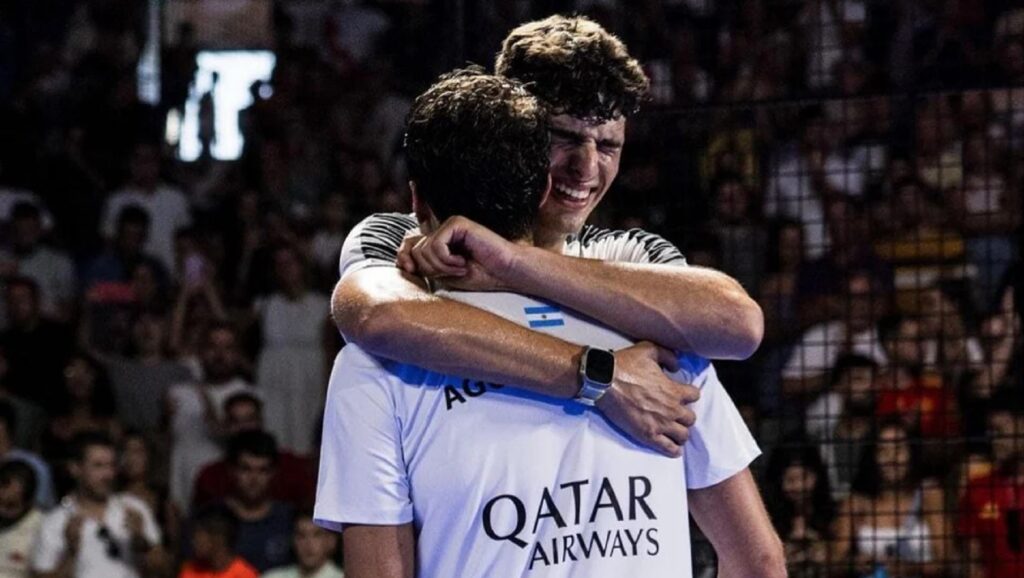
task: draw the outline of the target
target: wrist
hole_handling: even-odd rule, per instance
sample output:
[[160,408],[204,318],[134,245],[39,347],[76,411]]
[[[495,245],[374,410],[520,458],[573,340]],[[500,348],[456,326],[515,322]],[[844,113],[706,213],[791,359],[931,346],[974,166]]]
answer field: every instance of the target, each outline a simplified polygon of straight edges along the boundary
[[530,293],[531,280],[534,275],[539,259],[544,256],[540,254],[545,252],[534,247],[509,242],[508,263],[497,275],[504,289],[511,292]]

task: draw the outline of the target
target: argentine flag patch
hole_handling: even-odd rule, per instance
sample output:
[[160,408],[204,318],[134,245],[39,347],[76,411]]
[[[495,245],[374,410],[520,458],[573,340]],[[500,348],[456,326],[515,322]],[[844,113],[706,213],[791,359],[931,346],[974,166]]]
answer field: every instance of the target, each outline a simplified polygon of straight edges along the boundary
[[552,327],[565,325],[564,317],[561,311],[555,306],[548,305],[546,306],[539,306],[525,307],[524,310],[530,328]]

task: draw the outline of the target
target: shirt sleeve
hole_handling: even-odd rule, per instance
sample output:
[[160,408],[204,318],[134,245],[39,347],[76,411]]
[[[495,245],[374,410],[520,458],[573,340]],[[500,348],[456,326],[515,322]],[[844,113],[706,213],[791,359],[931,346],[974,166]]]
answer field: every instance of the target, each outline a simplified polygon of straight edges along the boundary
[[31,559],[31,569],[36,572],[51,572],[56,568],[65,549],[64,528],[66,516],[60,516],[56,511],[46,516],[41,525],[38,537],[35,541]]
[[340,255],[339,270],[341,278],[361,269],[376,266],[385,266],[394,267],[402,241],[408,232],[418,230],[418,224],[413,215],[394,213],[377,213],[366,218],[350,231],[343,244]]
[[762,453],[734,403],[720,381],[712,364],[705,359],[692,356],[685,356],[680,360],[682,369],[693,374],[692,384],[700,389],[700,398],[690,406],[696,414],[696,422],[690,429],[690,436],[685,446],[684,457],[687,485],[688,489],[699,489],[712,486],[731,477],[745,468]]
[[581,233],[582,257],[607,261],[643,264],[667,264],[685,266],[687,262],[682,254],[671,242],[656,234],[637,228],[626,230],[611,230],[588,227]]
[[394,398],[389,390],[385,370],[355,346],[349,345],[337,355],[331,375],[326,402],[320,464],[313,521],[322,527],[340,532],[346,524],[398,525],[413,521],[413,509],[407,472],[402,449],[401,434]]

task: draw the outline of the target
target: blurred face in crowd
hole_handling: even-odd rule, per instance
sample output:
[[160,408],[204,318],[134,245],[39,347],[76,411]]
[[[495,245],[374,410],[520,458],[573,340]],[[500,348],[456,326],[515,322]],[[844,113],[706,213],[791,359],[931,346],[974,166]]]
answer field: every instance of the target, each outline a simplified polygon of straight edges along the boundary
[[226,408],[225,415],[225,423],[227,431],[231,435],[247,431],[258,431],[263,429],[263,421],[261,409],[257,403],[251,400],[243,400],[234,402]]
[[131,177],[133,182],[138,186],[145,188],[153,188],[158,184],[160,173],[160,160],[159,151],[155,146],[149,145],[140,145],[135,150],[132,157],[130,168]]
[[74,357],[69,361],[64,370],[65,386],[72,399],[78,401],[84,401],[90,399],[94,393],[96,377],[96,371],[88,361],[80,357]]
[[138,301],[144,303],[149,303],[155,300],[159,291],[159,284],[156,272],[149,262],[142,262],[133,268],[131,276],[131,285]]
[[295,251],[287,248],[282,248],[275,252],[274,257],[274,271],[276,280],[280,289],[286,293],[290,293],[300,290],[304,282],[304,274],[303,265]]
[[914,319],[902,319],[899,325],[898,332],[886,346],[887,353],[895,364],[902,367],[919,367],[923,360],[923,350],[921,342],[921,323]]
[[230,379],[235,376],[238,365],[238,354],[236,338],[232,331],[225,329],[217,329],[210,332],[206,341],[206,346],[201,353],[205,379],[212,383],[221,383]]
[[0,483],[0,522],[9,523],[18,520],[27,512],[31,505],[31,497],[26,495],[25,488],[22,482],[16,478],[12,478],[5,483]]
[[239,500],[248,505],[256,505],[265,502],[269,497],[269,491],[274,472],[273,460],[269,457],[252,455],[242,452],[234,465],[235,489]]
[[898,427],[886,427],[879,432],[876,453],[876,458],[883,485],[888,486],[893,486],[903,483],[909,475],[910,467],[910,447],[906,432]]
[[123,477],[130,481],[145,480],[148,473],[149,459],[149,453],[145,441],[139,435],[134,435],[127,438],[124,442],[122,448],[120,466],[120,471]]
[[805,503],[809,500],[814,488],[817,483],[817,476],[812,470],[799,463],[793,463],[783,471],[782,488],[785,498],[796,504]]
[[298,565],[305,572],[315,571],[327,563],[333,554],[337,544],[336,538],[334,534],[317,526],[310,519],[301,519],[296,523],[294,535],[294,544]]
[[343,227],[347,216],[347,207],[345,197],[339,193],[335,193],[329,195],[324,201],[321,211],[324,223],[329,230],[338,230]]
[[116,240],[116,244],[120,253],[130,256],[135,256],[142,253],[148,236],[148,228],[144,223],[130,222],[120,224]]
[[163,351],[165,335],[165,321],[162,317],[152,314],[143,314],[136,321],[133,327],[133,339],[134,345],[140,354],[145,355],[154,355],[159,354]]
[[551,118],[550,172],[552,180],[552,189],[540,207],[538,226],[540,234],[546,237],[573,235],[578,233],[591,213],[606,193],[617,175],[625,136],[625,118],[620,118],[599,124],[596,124],[563,114]]
[[86,448],[81,460],[73,462],[71,466],[71,472],[78,484],[79,491],[85,496],[94,500],[105,500],[112,494],[117,471],[117,457],[114,448],[102,445],[91,445]]
[[211,563],[217,554],[227,547],[223,537],[210,532],[203,528],[198,527],[193,530],[192,541],[192,549],[194,558],[199,561],[205,563]]
[[744,220],[749,213],[750,209],[750,196],[745,186],[740,181],[727,181],[719,187],[716,200],[717,211],[719,218],[726,222],[734,222]]
[[845,394],[847,402],[853,410],[869,408],[873,407],[873,386],[876,372],[870,367],[849,367],[843,374],[837,384],[837,390]]
[[1024,417],[1014,416],[1010,411],[995,411],[989,416],[988,425],[993,458],[998,465],[1012,459],[1024,457]]
[[7,302],[8,315],[11,322],[16,325],[22,325],[33,321],[39,316],[39,310],[38,297],[31,287],[19,283],[8,285],[6,294]]
[[23,216],[14,220],[12,224],[12,241],[16,248],[23,249],[27,249],[35,246],[40,240],[42,233],[42,224],[39,216]]
[[792,269],[798,266],[802,260],[803,250],[803,232],[801,226],[794,224],[783,227],[779,233],[778,247],[780,267],[784,270]]
[[852,331],[863,331],[870,328],[874,322],[884,309],[884,299],[880,292],[875,292],[872,281],[869,275],[865,273],[856,273],[850,279],[847,286],[847,294],[840,297],[845,299],[848,321]]

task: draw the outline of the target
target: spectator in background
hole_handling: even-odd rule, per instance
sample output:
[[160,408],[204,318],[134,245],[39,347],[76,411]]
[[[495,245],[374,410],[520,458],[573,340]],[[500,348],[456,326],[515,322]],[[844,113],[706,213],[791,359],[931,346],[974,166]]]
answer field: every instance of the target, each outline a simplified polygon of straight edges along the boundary
[[170,351],[177,361],[190,369],[194,375],[202,375],[202,361],[207,333],[211,327],[228,322],[229,317],[220,292],[214,282],[212,271],[204,267],[202,273],[191,276],[181,284],[171,315],[169,342]]
[[35,505],[32,498],[36,491],[36,477],[31,467],[19,460],[4,462],[0,467],[0,575],[4,578],[29,578],[29,562],[42,522],[43,515]]
[[796,293],[798,272],[802,259],[802,239],[803,231],[799,222],[786,219],[779,219],[771,222],[768,228],[764,274],[760,278],[760,286],[757,292],[759,304],[765,316],[765,342],[771,344],[779,343],[799,333]]
[[33,496],[36,505],[43,509],[49,508],[55,504],[56,499],[50,467],[38,454],[19,447],[14,443],[13,434],[17,426],[17,415],[10,404],[0,401],[0,462],[15,461],[22,461],[31,467],[35,475],[34,492]]
[[952,525],[946,514],[943,489],[934,480],[922,479],[914,440],[904,425],[897,421],[887,421],[880,424],[872,437],[872,441],[861,456],[851,495],[842,502],[835,526],[832,559],[851,568],[857,576],[871,575],[881,568],[890,575],[913,577],[943,576],[952,553]]
[[[279,450],[271,483],[270,493],[274,500],[287,503],[297,509],[310,507],[315,496],[316,480],[315,464],[308,458],[299,456],[285,450]],[[243,432],[264,431],[263,402],[253,393],[243,391],[233,395],[224,402],[224,428],[227,436],[232,437]],[[233,490],[232,464],[225,458],[205,465],[198,475],[193,493],[193,512],[211,503],[226,498]]]
[[884,313],[887,306],[887,299],[883,284],[879,283],[872,272],[867,270],[854,270],[846,277],[845,291],[834,297],[836,318],[811,327],[802,336],[792,351],[782,371],[783,392],[792,397],[814,395],[822,389],[829,371],[843,352],[855,353],[872,359],[883,367],[888,360],[878,338],[877,321]]
[[58,494],[63,495],[74,484],[67,467],[73,457],[72,441],[82,432],[100,432],[117,441],[122,431],[121,424],[117,421],[114,397],[106,371],[96,360],[83,351],[76,351],[64,366],[63,386],[52,411],[50,424],[42,439],[42,452],[55,467],[55,480]]
[[235,549],[242,557],[260,572],[291,562],[290,546],[294,511],[290,506],[272,499],[270,489],[277,456],[277,446],[272,436],[264,432],[251,431],[238,434],[229,441],[228,460],[231,464],[233,481],[231,492],[222,503],[238,520],[238,534]]
[[225,323],[217,323],[207,329],[201,354],[203,376],[201,380],[174,385],[168,390],[165,402],[165,420],[171,436],[170,491],[172,500],[181,511],[188,511],[194,482],[202,466],[218,457],[222,435],[223,403],[229,397],[252,387],[240,374],[241,358],[237,336],[233,328]]
[[261,578],[344,578],[344,573],[332,560],[338,545],[337,535],[314,524],[312,518],[313,514],[312,510],[301,510],[294,520],[293,546],[296,561],[294,565],[272,570],[261,575]]
[[154,457],[150,444],[140,431],[130,430],[122,438],[118,468],[117,489],[122,493],[136,498],[146,504],[155,517],[169,551],[176,551],[181,519],[181,513],[170,500],[167,486],[158,481],[154,471]]
[[158,427],[161,411],[161,403],[171,385],[188,381],[193,377],[186,365],[168,357],[168,320],[164,314],[150,310],[144,310],[135,317],[131,335],[131,346],[127,355],[109,358],[106,364],[117,403],[119,419],[124,426],[150,432]]
[[161,163],[159,147],[154,143],[140,142],[134,146],[129,167],[130,176],[125,186],[111,195],[104,209],[102,227],[102,235],[109,240],[114,239],[117,232],[117,219],[123,208],[130,205],[140,206],[150,218],[150,229],[146,244],[146,252],[152,255],[169,271],[174,271],[174,236],[176,231],[191,224],[190,208],[186,196],[177,188],[161,180]]
[[1015,302],[1014,288],[1010,285],[1004,289],[998,308],[982,322],[981,335],[984,353],[984,362],[974,367],[962,383],[961,402],[965,424],[965,436],[970,439],[981,439],[987,430],[986,418],[991,401],[997,390],[1020,387],[1022,360],[1019,346],[1021,334],[1021,318]]
[[192,555],[184,564],[177,578],[257,578],[258,571],[236,553],[238,530],[238,521],[232,512],[224,506],[203,509],[197,514],[192,523],[191,547]]
[[988,418],[988,435],[991,442],[991,456],[995,467],[990,473],[970,481],[960,504],[958,528],[959,535],[967,539],[965,551],[970,578],[1014,578],[1024,575],[1024,549],[1021,544],[1024,533],[1024,403],[1019,393],[1010,389],[1000,391],[994,399]]
[[347,199],[342,193],[331,193],[324,198],[320,208],[320,224],[313,238],[311,250],[317,281],[317,287],[330,290],[336,280],[338,273],[340,250],[348,231],[348,220],[349,216]]
[[41,313],[45,317],[61,323],[70,321],[75,304],[76,278],[73,264],[67,254],[42,244],[43,224],[41,211],[36,204],[28,202],[20,202],[13,208],[11,216],[11,244],[8,254],[0,255],[0,261],[7,261],[3,269],[13,269],[17,274],[33,280],[39,288]]
[[806,430],[810,438],[818,444],[822,461],[826,464],[833,496],[840,500],[847,496],[874,420],[876,403],[874,388],[878,366],[874,360],[860,355],[848,354],[839,358],[830,372],[829,388],[806,409]]
[[819,455],[806,439],[797,438],[786,442],[773,452],[765,472],[765,494],[773,497],[766,502],[770,516],[785,546],[789,578],[823,578],[828,576],[828,547],[835,515],[835,505],[832,499],[827,473]]
[[334,330],[328,319],[329,299],[310,290],[306,263],[295,248],[284,246],[273,252],[273,259],[276,290],[268,298],[257,302],[255,308],[260,322],[263,346],[258,363],[258,385],[266,406],[267,429],[276,437],[282,447],[300,454],[309,454],[313,449],[314,420],[310,420],[311,412],[319,414],[325,397],[329,338]]
[[27,400],[12,393],[9,389],[7,384],[8,364],[6,356],[2,346],[0,346],[0,403],[5,403],[10,405],[18,419],[12,435],[16,446],[22,447],[34,450],[38,448],[41,437],[48,424],[48,416],[39,406]]
[[130,205],[124,207],[118,215],[115,237],[110,247],[87,266],[83,279],[85,310],[80,333],[91,348],[98,353],[115,354],[121,353],[127,343],[130,325],[129,319],[136,304],[136,297],[132,283],[133,271],[139,266],[146,266],[153,272],[159,285],[166,286],[168,279],[167,269],[144,250],[150,227],[150,218],[147,212],[138,206]]
[[72,333],[68,327],[42,317],[39,298],[39,288],[33,280],[21,277],[8,279],[5,287],[7,308],[10,324],[6,331],[0,333],[0,345],[5,351],[8,363],[7,383],[12,393],[35,403],[48,410],[54,410],[54,402],[60,395],[62,379],[61,373],[72,348]]
[[153,515],[146,504],[131,496],[114,493],[117,452],[109,438],[97,433],[84,433],[76,439],[71,471],[76,483],[74,491],[62,501],[62,505],[45,515],[31,564],[36,576],[43,578],[133,578],[158,572],[166,562],[160,542],[161,536]]
[[715,217],[708,231],[717,236],[721,253],[721,269],[731,275],[750,291],[755,292],[764,267],[762,249],[766,246],[767,234],[758,219],[753,192],[744,184],[739,176],[727,173],[720,176],[714,186],[714,205]]

